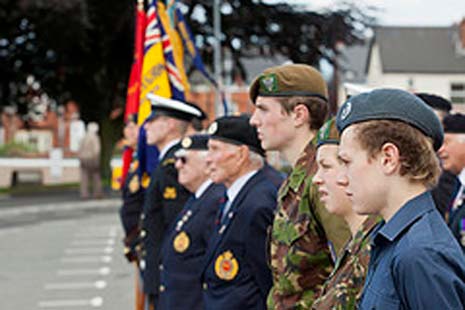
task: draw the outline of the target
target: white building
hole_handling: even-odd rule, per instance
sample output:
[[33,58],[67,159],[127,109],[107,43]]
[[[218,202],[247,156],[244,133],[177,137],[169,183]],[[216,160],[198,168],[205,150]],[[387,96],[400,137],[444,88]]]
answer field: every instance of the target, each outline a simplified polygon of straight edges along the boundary
[[465,18],[460,24],[449,27],[381,27],[375,28],[375,35],[370,47],[367,60],[365,84],[368,88],[383,87],[395,87],[414,92],[423,92],[436,94],[451,100],[455,111],[465,112]]

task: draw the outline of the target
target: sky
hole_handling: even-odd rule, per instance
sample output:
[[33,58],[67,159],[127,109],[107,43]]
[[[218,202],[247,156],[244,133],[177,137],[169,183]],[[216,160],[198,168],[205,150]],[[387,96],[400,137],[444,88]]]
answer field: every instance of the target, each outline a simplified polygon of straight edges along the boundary
[[[380,25],[411,26],[449,26],[462,20],[465,16],[465,0],[359,0],[354,3],[365,5],[374,6],[382,10],[376,15]],[[268,2],[286,2],[290,4],[302,4],[307,6],[311,9],[322,9],[330,7],[339,2],[338,0],[281,0],[271,0]],[[347,2],[354,2],[353,0]]]

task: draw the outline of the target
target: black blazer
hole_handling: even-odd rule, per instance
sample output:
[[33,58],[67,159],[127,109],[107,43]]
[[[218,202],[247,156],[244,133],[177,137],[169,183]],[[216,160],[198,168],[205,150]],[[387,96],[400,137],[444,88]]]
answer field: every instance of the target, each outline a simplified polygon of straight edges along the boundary
[[209,245],[206,257],[204,270],[202,274],[205,309],[215,310],[220,309],[266,309],[266,299],[272,284],[272,275],[267,263],[267,248],[266,241],[268,228],[271,226],[276,206],[277,191],[276,187],[267,177],[263,170],[260,170],[245,184],[234,200],[226,216],[226,220],[224,224],[217,225]]
[[[161,254],[160,275],[160,288],[157,310],[182,310],[186,309],[195,310],[203,310],[202,287],[200,279],[204,264],[204,260],[209,240],[215,227],[215,223],[217,212],[225,193],[225,188],[223,185],[211,184],[199,198],[194,200],[189,199],[177,218],[170,226],[164,240]],[[181,245],[177,241],[183,242]]]
[[174,164],[175,161],[174,154],[179,148],[179,144],[174,145],[176,146],[171,147],[162,159],[151,177],[150,183],[145,196],[143,211],[141,236],[143,240],[143,249],[142,258],[145,263],[141,268],[142,272],[144,291],[146,294],[157,295],[159,288],[159,270],[160,250],[167,228],[174,220],[191,194],[177,181],[178,174]]

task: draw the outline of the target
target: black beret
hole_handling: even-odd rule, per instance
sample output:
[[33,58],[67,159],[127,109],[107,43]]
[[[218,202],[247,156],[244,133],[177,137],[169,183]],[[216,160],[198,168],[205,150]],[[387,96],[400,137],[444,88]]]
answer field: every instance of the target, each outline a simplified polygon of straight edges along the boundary
[[147,97],[151,102],[152,110],[151,114],[147,117],[147,121],[151,120],[158,116],[166,116],[177,119],[185,121],[190,121],[195,118],[198,118],[202,116],[201,110],[197,107],[192,106],[183,101],[176,100],[163,97],[149,93]]
[[185,137],[181,140],[181,145],[182,149],[187,150],[208,150],[208,145],[209,135],[203,134],[195,134],[197,135],[193,135]]
[[444,135],[441,123],[431,108],[427,105],[418,97],[408,92],[397,89],[377,89],[372,91],[353,96],[342,105],[337,114],[337,127],[340,133],[346,128],[352,124],[371,120],[396,120],[404,122],[418,129],[424,134],[432,139],[435,151],[440,148],[443,142]]
[[436,95],[424,93],[416,93],[416,95],[432,108],[438,110],[448,112],[452,109],[452,105],[451,102],[444,98]]
[[253,151],[263,156],[265,155],[265,152],[261,146],[260,140],[259,140],[256,128],[250,125],[250,117],[247,115],[242,115],[240,116],[230,116],[218,118],[209,126],[208,131],[210,138],[237,145],[246,145]]
[[447,115],[443,120],[443,122],[444,132],[449,133],[465,133],[465,115],[463,114],[458,113],[456,114]]

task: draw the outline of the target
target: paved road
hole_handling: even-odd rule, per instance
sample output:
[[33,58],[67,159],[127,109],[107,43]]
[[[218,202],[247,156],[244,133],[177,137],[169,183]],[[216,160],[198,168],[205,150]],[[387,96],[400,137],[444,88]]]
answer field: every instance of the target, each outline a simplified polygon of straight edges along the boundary
[[64,310],[97,309],[133,309],[133,293],[134,267],[126,263],[122,255],[121,237],[122,233],[118,218],[117,209],[120,203],[119,199],[92,200],[44,203],[16,206],[12,203],[4,203],[0,209],[0,309],[5,310],[57,309]]

